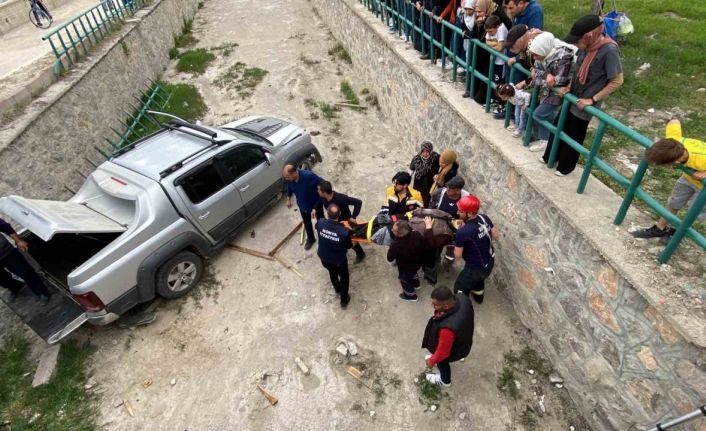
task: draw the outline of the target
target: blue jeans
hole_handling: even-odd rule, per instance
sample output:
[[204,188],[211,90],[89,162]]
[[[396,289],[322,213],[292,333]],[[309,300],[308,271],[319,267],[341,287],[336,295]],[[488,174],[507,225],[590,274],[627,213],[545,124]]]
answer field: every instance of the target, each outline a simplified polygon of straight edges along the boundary
[[515,124],[517,129],[523,132],[526,128],[527,120],[527,115],[520,106],[515,106],[514,117]]
[[[557,106],[545,103],[541,103],[535,110],[535,120],[540,119],[553,123],[556,115]],[[540,125],[536,120],[533,124],[533,130],[535,137],[539,140],[548,140],[551,133],[549,129]]]

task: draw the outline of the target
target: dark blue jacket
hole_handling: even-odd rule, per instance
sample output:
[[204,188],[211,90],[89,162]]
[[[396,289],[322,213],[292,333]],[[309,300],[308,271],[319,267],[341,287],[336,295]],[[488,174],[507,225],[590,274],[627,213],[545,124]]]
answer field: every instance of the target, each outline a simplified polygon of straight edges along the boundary
[[320,199],[317,188],[322,178],[310,171],[304,170],[298,170],[299,175],[299,179],[297,182],[287,181],[287,196],[291,198],[292,194],[296,195],[296,201],[300,211],[304,214],[310,213],[317,205]]
[[337,265],[341,265],[347,263],[347,250],[352,247],[352,240],[350,235],[350,231],[337,221],[326,219],[319,219],[316,224],[316,228],[318,235],[318,255],[323,263]]
[[[335,204],[339,207],[340,211],[339,221],[346,221],[352,218],[357,218],[360,213],[362,205],[362,201],[356,198],[350,197],[344,194],[340,193],[334,191],[331,201],[326,200],[326,198],[320,198],[320,202],[326,210],[330,204]],[[353,211],[350,210],[350,206],[353,206]]]
[[527,25],[529,29],[537,28],[538,29],[543,30],[543,18],[544,18],[542,6],[535,0],[530,0],[530,1],[526,9],[520,15],[513,17],[513,25],[523,24]]

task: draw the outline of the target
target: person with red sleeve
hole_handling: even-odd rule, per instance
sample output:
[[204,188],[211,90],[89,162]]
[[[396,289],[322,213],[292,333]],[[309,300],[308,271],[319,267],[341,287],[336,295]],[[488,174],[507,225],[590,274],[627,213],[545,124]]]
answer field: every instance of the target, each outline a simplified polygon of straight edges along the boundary
[[474,327],[474,312],[472,304],[467,295],[460,292],[455,295],[448,287],[435,287],[431,294],[431,300],[434,311],[434,316],[430,318],[425,330],[422,347],[427,349],[431,354],[426,356],[426,366],[430,368],[437,366],[439,373],[429,373],[425,376],[428,382],[443,387],[448,387],[451,383],[451,372],[450,363],[463,359],[469,355],[472,347]]

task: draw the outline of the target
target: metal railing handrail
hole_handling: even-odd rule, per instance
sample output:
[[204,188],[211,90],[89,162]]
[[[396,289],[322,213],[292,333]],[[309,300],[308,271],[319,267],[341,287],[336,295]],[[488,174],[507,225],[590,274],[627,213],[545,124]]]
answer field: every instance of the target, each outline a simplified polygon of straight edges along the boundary
[[96,45],[137,10],[143,4],[143,0],[101,0],[99,4],[87,9],[45,34],[41,39],[48,41],[55,57],[53,71],[57,75],[79,61],[81,56],[88,55],[90,48]]
[[[676,231],[658,258],[660,263],[666,263],[678,247],[685,235],[706,250],[706,238],[692,226],[706,203],[706,180],[699,181],[704,186],[692,203],[685,217],[681,219],[669,211],[641,187],[649,163],[643,158],[631,179],[624,176],[598,156],[603,138],[609,127],[647,150],[653,145],[651,140],[598,108],[587,106],[584,111],[599,122],[590,150],[574,140],[564,132],[564,123],[571,105],[577,106],[578,97],[570,93],[563,95],[556,124],[534,117],[539,98],[539,87],[534,86],[530,105],[527,109],[528,120],[523,141],[524,146],[529,146],[534,121],[551,131],[554,135],[547,164],[550,168],[555,165],[560,141],[564,142],[585,157],[586,161],[577,190],[579,194],[584,192],[593,168],[600,170],[626,190],[623,200],[613,223],[619,225],[623,223],[628,209],[636,198],[676,227]],[[420,37],[422,52],[429,52],[430,61],[442,60],[442,71],[451,57],[453,82],[457,80],[457,64],[466,70],[465,87],[470,94],[474,94],[476,79],[487,85],[485,111],[490,113],[491,91],[498,87],[493,81],[494,59],[499,58],[506,62],[510,57],[492,48],[478,39],[470,39],[471,45],[462,59],[458,54],[458,38],[463,36],[463,31],[446,20],[441,20],[439,37],[435,37],[435,26],[431,21],[440,18],[427,9],[421,10],[419,27],[405,9],[404,16],[381,0],[358,0],[385,22],[391,18],[398,21],[398,34],[402,36],[404,23],[406,40],[410,40],[410,34],[417,33]],[[479,49],[483,49],[490,55],[488,71],[480,71],[475,67]],[[510,79],[518,72],[530,77],[530,71],[515,62],[510,68]],[[447,31],[451,31],[452,45],[451,49],[444,44]],[[504,125],[509,126],[511,105],[508,101]],[[693,170],[681,165],[676,165],[683,173],[692,174]],[[395,5],[399,0],[391,0]],[[425,18],[430,25],[425,26]],[[428,34],[424,27],[430,28]],[[440,54],[436,56],[437,48]]]

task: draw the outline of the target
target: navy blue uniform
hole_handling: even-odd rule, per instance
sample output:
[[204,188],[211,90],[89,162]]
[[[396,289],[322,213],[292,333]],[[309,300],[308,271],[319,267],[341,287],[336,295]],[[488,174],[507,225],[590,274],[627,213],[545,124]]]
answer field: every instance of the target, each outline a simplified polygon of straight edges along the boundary
[[338,221],[326,219],[319,219],[315,226],[319,237],[318,254],[323,266],[328,270],[331,282],[336,292],[340,294],[342,308],[346,306],[350,298],[349,293],[349,273],[347,259],[347,250],[352,247],[352,240],[350,235],[350,231],[343,226]]
[[[354,198],[338,192],[334,192],[330,201],[323,197],[320,200],[320,202],[326,210],[330,204],[334,204],[338,206],[340,213],[338,220],[341,221],[346,221],[357,218],[360,213],[362,206],[362,202],[360,199]],[[360,260],[365,257],[365,253],[360,244],[357,243],[353,245],[353,249]],[[352,206],[353,208],[352,213],[350,207]]]
[[465,262],[464,268],[459,275],[455,283],[455,290],[470,294],[480,304],[483,300],[485,279],[491,274],[494,264],[494,249],[492,244],[491,231],[494,225],[488,216],[480,214],[475,218],[467,221],[456,233],[455,246],[464,248],[462,256]]

